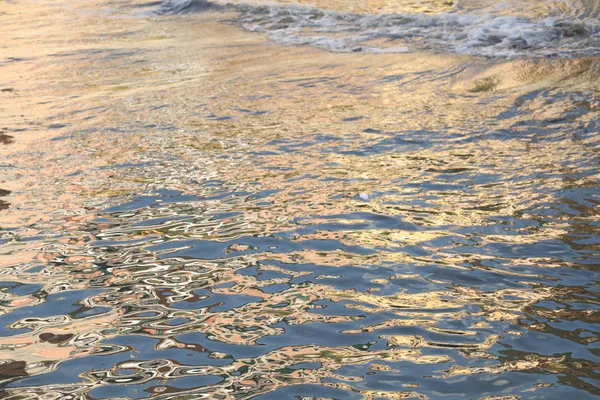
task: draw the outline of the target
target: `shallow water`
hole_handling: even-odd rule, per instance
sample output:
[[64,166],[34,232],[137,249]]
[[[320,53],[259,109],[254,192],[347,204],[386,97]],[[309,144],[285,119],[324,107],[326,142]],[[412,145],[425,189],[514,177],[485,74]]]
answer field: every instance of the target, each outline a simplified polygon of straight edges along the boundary
[[[599,91],[597,48],[570,48],[569,58],[555,56],[565,42],[547,43],[516,59],[458,54],[450,46],[408,48],[404,53],[332,52],[310,46],[283,46],[271,29],[248,33],[248,18],[261,17],[257,5],[172,4],[96,1],[84,4],[22,1],[2,4],[1,86],[0,126],[14,142],[1,145],[0,218],[0,396],[9,399],[98,399],[102,398],[217,399],[405,399],[592,399],[600,396],[599,297]],[[481,12],[482,2],[462,2],[446,11],[443,1],[399,2],[397,9],[377,1],[327,3],[329,8],[352,15],[385,15]],[[440,9],[403,9],[416,4]],[[268,25],[281,20],[270,10]],[[510,14],[512,1],[497,15]],[[569,10],[591,3],[570,3]],[[543,58],[541,48],[556,53]],[[324,7],[318,0],[304,5]]]

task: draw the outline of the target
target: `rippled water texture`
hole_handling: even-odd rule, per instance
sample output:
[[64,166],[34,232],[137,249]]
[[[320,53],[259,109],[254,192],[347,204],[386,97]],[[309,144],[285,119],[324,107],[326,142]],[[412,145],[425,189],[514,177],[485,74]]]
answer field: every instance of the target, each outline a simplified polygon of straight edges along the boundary
[[210,7],[173,15],[154,14],[160,3],[91,1],[87,3],[18,1],[0,3],[0,134],[0,223],[0,397],[8,399],[203,399],[593,399],[600,396],[599,183],[600,62],[597,57],[488,59],[446,52],[393,54],[333,53],[306,46],[281,46],[240,26],[240,9]]

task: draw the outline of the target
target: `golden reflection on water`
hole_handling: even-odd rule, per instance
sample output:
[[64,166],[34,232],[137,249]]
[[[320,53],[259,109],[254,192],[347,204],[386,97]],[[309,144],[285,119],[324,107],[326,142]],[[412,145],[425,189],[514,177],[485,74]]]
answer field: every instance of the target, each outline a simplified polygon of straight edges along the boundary
[[335,0],[331,1],[315,0],[281,0],[276,3],[287,4],[299,4],[324,9],[329,9],[342,12],[383,14],[384,13],[398,13],[409,12],[416,13],[420,12],[425,13],[435,13],[449,11],[455,7],[455,2],[451,0],[404,0],[391,2],[387,1],[379,0],[356,1],[350,0]]
[[[232,15],[212,13],[156,19],[130,17],[124,3],[99,14],[100,4],[69,8],[52,2],[33,9],[25,3],[7,5],[7,23],[2,29],[15,55],[3,55],[0,68],[19,95],[2,105],[0,118],[16,142],[1,148],[7,164],[2,184],[12,208],[3,210],[0,253],[2,326],[0,378],[5,398],[103,398],[156,396],[160,398],[248,398],[301,385],[320,385],[301,394],[319,395],[324,388],[336,389],[329,397],[355,394],[362,398],[435,398],[438,384],[457,396],[525,395],[531,391],[552,397],[556,387],[576,396],[598,395],[596,350],[597,296],[597,138],[593,133],[599,109],[597,59],[490,61],[450,55],[413,54],[391,55],[331,54],[307,48],[279,47],[226,23]],[[526,373],[518,383],[510,373]],[[455,377],[469,377],[469,388]]]

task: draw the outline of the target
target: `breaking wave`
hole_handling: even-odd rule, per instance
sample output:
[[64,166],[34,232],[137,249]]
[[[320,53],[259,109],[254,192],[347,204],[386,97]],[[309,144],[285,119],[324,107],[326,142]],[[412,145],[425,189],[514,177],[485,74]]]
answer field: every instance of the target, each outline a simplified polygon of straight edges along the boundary
[[568,57],[581,56],[591,56],[600,54],[600,21],[596,19],[583,20],[575,15],[552,16],[537,20],[528,17],[499,15],[491,13],[467,13],[455,11],[435,14],[419,13],[363,14],[335,11],[296,5],[217,4],[204,1],[182,0],[166,0],[158,10],[158,14],[173,14],[214,7],[222,7],[239,12],[238,22],[249,31],[267,34],[274,42],[286,45],[309,45],[333,52],[409,52],[428,51],[465,54],[495,58],[510,58],[522,56]]

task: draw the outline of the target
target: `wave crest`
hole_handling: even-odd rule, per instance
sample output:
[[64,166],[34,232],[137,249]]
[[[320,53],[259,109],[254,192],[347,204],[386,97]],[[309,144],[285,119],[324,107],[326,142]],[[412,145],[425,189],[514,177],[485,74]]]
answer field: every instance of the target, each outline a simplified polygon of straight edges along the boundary
[[[583,21],[576,17],[549,17],[539,21],[520,16],[499,16],[491,14],[481,15],[470,13],[448,12],[436,14],[416,13],[386,14],[360,14],[325,10],[303,6],[236,4],[224,4],[224,8],[238,11],[240,15],[238,21],[243,27],[253,32],[265,33],[276,43],[287,45],[309,45],[333,52],[396,52],[419,51],[447,52],[497,58],[511,58],[521,56],[558,56],[563,57],[600,55],[600,21],[594,19]],[[205,1],[181,0],[167,0],[161,8],[175,14],[200,7],[206,8],[213,4]]]

